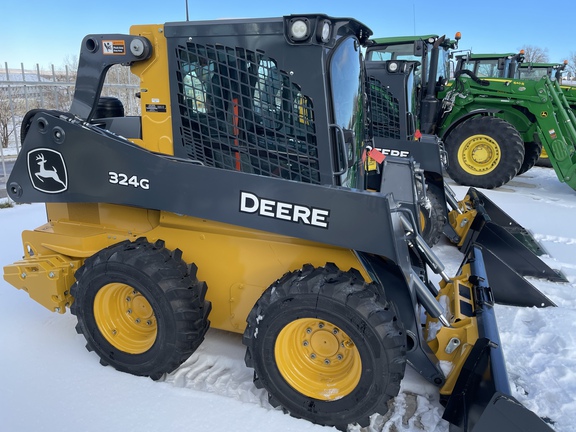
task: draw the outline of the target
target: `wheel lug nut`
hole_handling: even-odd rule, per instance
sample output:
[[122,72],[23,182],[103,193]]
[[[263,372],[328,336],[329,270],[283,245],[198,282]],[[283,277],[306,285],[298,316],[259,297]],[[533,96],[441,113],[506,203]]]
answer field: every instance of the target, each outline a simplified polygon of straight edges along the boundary
[[307,328],[306,331],[306,333],[310,334],[312,331],[312,329],[311,328]]
[[324,362],[327,366],[328,365],[330,364],[330,360],[329,359],[325,359]]
[[128,314],[131,314],[132,312],[131,308],[130,310],[129,308],[127,311]]
[[303,346],[305,346],[305,347],[309,345],[309,342],[305,340],[304,342],[303,340]]
[[324,323],[320,322],[318,325],[318,326],[320,329],[324,328]]
[[137,323],[140,323],[141,322],[140,318],[138,318],[134,321]]
[[338,354],[337,357],[338,360],[342,360],[343,358],[344,357],[340,354]]
[[146,324],[150,326],[151,324],[152,326],[152,321],[151,320],[147,320]]
[[126,297],[126,301],[129,302],[131,301],[131,297],[127,296],[129,297]]
[[115,335],[117,334],[117,330],[113,329],[115,330],[112,330],[112,334]]
[[333,329],[333,334],[338,334],[339,332],[340,331],[336,328]]
[[315,359],[316,358],[316,354],[313,353],[310,355],[311,359]]

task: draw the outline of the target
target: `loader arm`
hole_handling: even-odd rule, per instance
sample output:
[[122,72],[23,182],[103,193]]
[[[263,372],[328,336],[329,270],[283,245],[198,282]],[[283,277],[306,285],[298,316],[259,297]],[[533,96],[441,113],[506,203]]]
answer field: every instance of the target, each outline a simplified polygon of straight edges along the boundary
[[[377,238],[387,238],[393,222],[387,209],[394,206],[390,197],[341,187],[316,185],[208,167],[193,161],[150,152],[114,134],[79,120],[71,120],[42,112],[34,117],[23,146],[22,156],[16,163],[7,186],[9,196],[17,202],[104,202],[164,210],[329,244],[351,246],[355,249],[392,258],[396,262],[401,261],[388,242],[378,242]],[[62,164],[65,185],[58,193],[46,193],[34,174],[36,167],[35,159],[40,155],[51,155]],[[362,221],[351,218],[348,210],[352,206],[362,210]],[[358,223],[374,227],[374,231],[359,232]]]

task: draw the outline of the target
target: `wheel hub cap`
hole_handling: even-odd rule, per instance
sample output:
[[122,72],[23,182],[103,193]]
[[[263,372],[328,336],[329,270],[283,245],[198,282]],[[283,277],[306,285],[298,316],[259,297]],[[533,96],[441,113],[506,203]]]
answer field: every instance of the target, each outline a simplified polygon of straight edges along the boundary
[[468,173],[474,175],[482,175],[487,174],[494,170],[500,162],[501,158],[501,153],[499,145],[494,139],[487,135],[480,134],[474,135],[463,141],[458,150],[458,160],[461,167]]
[[121,351],[132,354],[141,354],[150,349],[156,340],[157,332],[157,324],[153,309],[147,299],[141,294],[128,285],[120,283],[112,283],[104,286],[98,291],[94,301],[94,314],[97,327],[107,341]]
[[317,399],[326,401],[339,399],[349,394],[357,385],[361,378],[362,366],[359,351],[349,336],[338,327],[326,321],[309,318],[303,318],[292,322],[285,326],[278,335],[275,346],[275,360],[280,373],[290,386],[302,394]]

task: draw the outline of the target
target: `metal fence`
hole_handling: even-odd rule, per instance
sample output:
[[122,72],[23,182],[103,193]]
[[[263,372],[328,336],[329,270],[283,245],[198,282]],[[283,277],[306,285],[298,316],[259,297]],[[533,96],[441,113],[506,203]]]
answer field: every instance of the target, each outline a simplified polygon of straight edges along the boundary
[[[43,69],[38,65],[31,69],[26,69],[22,63],[19,68],[10,68],[6,62],[0,74],[0,181],[5,181],[10,169],[10,161],[16,157],[20,150],[20,128],[23,117],[29,110],[39,108],[64,111],[68,111],[73,98],[76,73],[75,68],[65,67],[57,69],[53,66],[47,69]],[[139,78],[131,73],[128,67],[116,65],[109,70],[102,92],[102,96],[111,96],[119,98],[123,104],[126,115],[140,115],[140,102],[135,96],[139,86]]]

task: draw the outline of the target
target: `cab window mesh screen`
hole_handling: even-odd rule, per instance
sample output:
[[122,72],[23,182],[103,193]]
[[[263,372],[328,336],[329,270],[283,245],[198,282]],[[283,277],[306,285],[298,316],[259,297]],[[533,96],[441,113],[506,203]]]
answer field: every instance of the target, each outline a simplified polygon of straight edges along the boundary
[[368,92],[370,107],[370,117],[372,128],[373,137],[401,139],[400,128],[400,110],[398,101],[387,89],[380,81],[370,76],[368,82]]
[[312,183],[320,182],[313,108],[310,99],[301,93],[299,86],[292,82],[288,74],[278,68],[276,62],[263,53],[217,45],[201,45],[190,42],[177,48],[180,128],[182,143],[189,157],[209,166]]

